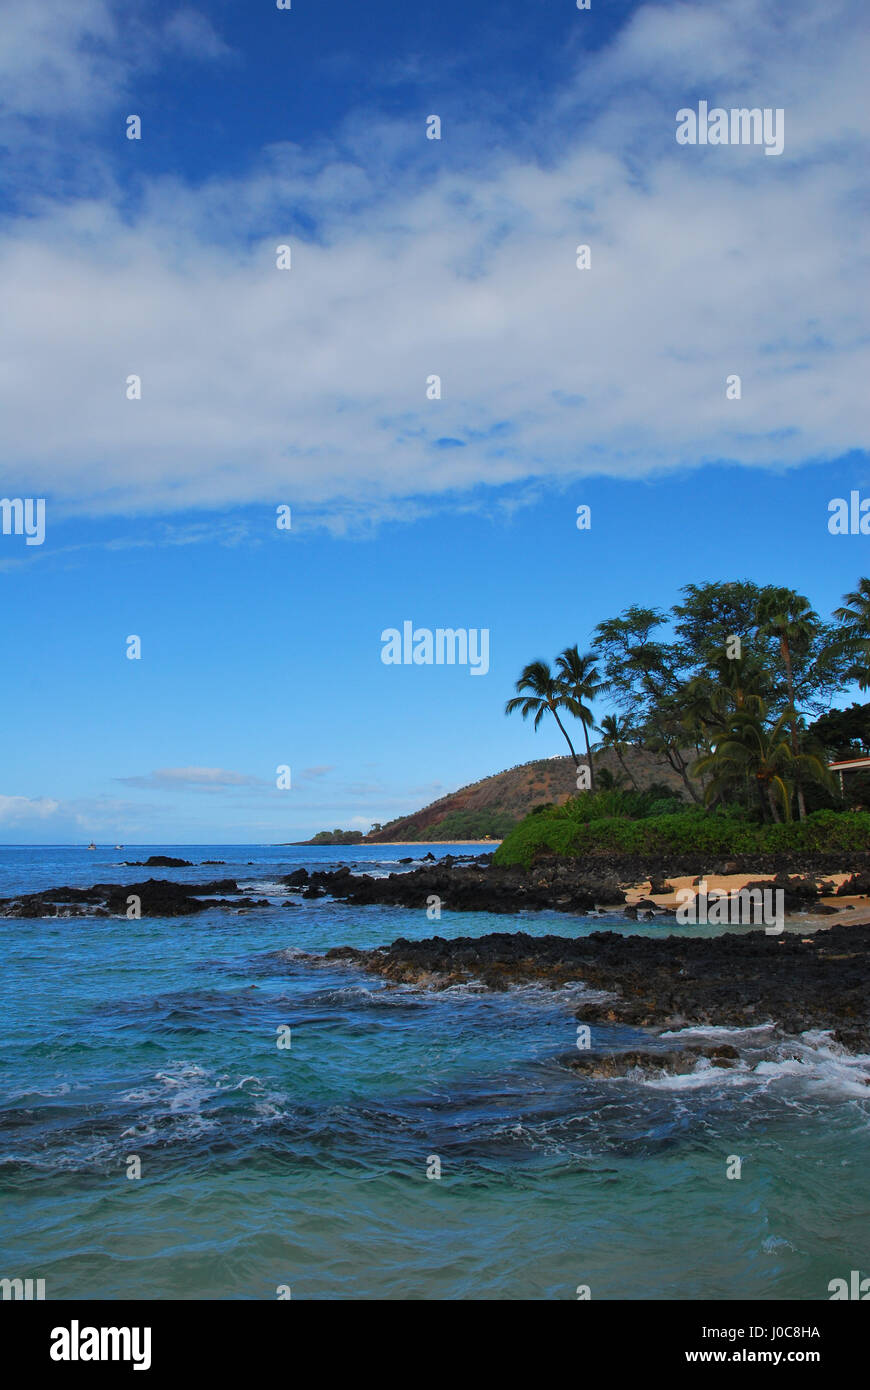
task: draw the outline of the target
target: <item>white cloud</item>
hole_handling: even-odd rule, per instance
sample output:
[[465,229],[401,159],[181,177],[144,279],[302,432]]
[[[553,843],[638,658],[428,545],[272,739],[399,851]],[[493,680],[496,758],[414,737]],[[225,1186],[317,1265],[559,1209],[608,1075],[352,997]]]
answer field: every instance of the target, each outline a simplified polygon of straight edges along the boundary
[[162,790],[222,790],[239,787],[263,787],[273,785],[265,780],[252,775],[238,773],[220,768],[184,767],[159,769],[145,776],[128,776],[114,779],[126,785],[139,788],[158,788]]
[[176,10],[159,27],[150,22],[147,12],[118,0],[40,0],[22,5],[15,0],[0,0],[0,117],[62,117],[68,124],[95,118],[129,89],[135,74],[153,69],[174,51],[187,58],[209,60],[222,58],[231,52],[206,15],[186,6]]
[[73,6],[62,0],[42,0],[37,4],[20,4],[7,0],[0,7],[0,114],[26,117],[62,114],[69,119],[76,119],[114,99],[122,84],[126,61],[120,51],[116,16],[106,0],[77,0]]
[[60,803],[50,798],[44,797],[31,798],[22,796],[12,796],[0,795],[0,824],[14,824],[21,821],[37,819],[42,820],[55,816],[60,807]]
[[135,804],[108,797],[79,798],[67,800],[45,796],[0,795],[0,826],[9,842],[53,844],[84,842],[93,838],[115,842],[123,828],[124,836],[134,839],[153,825],[165,825],[169,809],[140,801]]
[[223,58],[230,54],[231,49],[215,31],[209,19],[203,13],[187,8],[176,11],[166,22],[163,31],[164,39],[186,56],[195,58],[210,59]]
[[[838,455],[867,442],[863,403],[870,356],[860,298],[867,164],[855,152],[868,124],[863,89],[870,51],[854,5],[705,0],[705,4],[647,5],[605,52],[584,58],[574,86],[553,98],[547,163],[486,148],[454,165],[446,133],[436,177],[423,176],[432,151],[416,126],[356,118],[354,162],[336,151],[278,146],[247,177],[189,187],[173,178],[151,183],[137,214],[123,213],[113,194],[56,205],[7,226],[0,240],[0,274],[6,287],[0,361],[0,396],[6,448],[29,492],[48,493],[60,509],[106,513],[283,502],[393,514],[399,500],[473,487],[601,472],[630,476],[722,458],[749,464],[787,464]],[[715,102],[786,107],[786,149],[777,159],[756,149],[677,147],[674,116],[697,93]],[[573,249],[582,241],[592,245],[592,270],[576,270]],[[275,270],[275,246],[293,244],[293,271]],[[443,400],[427,402],[424,382],[432,372],[443,377]],[[125,400],[124,379],[134,371],[142,377],[142,401]],[[294,233],[297,212],[315,219],[317,238]],[[743,400],[725,400],[725,377],[742,376]],[[84,11],[98,27],[107,10],[91,0]]]

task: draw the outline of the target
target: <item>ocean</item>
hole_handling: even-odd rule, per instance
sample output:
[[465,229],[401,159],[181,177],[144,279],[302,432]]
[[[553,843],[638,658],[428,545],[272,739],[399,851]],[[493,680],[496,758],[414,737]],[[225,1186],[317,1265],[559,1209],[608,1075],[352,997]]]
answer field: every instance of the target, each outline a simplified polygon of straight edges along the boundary
[[[829,1299],[828,1282],[867,1266],[869,1183],[870,1057],[847,1056],[824,1032],[783,1039],[770,1026],[713,1033],[740,1046],[744,1060],[726,1072],[701,1063],[691,1075],[590,1079],[568,1069],[584,992],[582,980],[556,990],[531,985],[493,994],[467,984],[438,992],[388,982],[322,956],[333,945],[369,947],[396,939],[516,930],[573,935],[602,929],[600,919],[550,914],[449,913],[432,923],[423,911],[290,898],[277,878],[301,866],[395,872],[401,857],[471,851],[443,844],[408,847],[128,846],[124,848],[0,847],[0,897],[51,886],[162,877],[189,883],[227,875],[272,905],[244,913],[213,908],[189,918],[0,920],[3,1028],[0,1056],[0,1277],[44,1279],[46,1299],[578,1299],[588,1290],[592,1299]],[[650,1036],[632,1027],[595,1025],[597,1046],[650,1046]],[[123,868],[119,861],[159,853],[192,859],[190,870]],[[619,929],[632,934],[669,933],[674,926],[625,922]]]

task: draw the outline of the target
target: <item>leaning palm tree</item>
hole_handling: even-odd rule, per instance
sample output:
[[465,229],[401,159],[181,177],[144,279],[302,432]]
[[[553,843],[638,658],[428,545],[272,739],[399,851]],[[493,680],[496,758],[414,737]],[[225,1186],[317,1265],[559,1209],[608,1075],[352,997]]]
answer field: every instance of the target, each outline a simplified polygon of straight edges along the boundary
[[[819,620],[807,598],[787,588],[774,588],[764,591],[759,602],[757,617],[759,635],[778,639],[785,672],[790,710],[790,733],[791,751],[797,757],[799,751],[795,702],[792,658],[795,651],[806,651],[819,627]],[[800,820],[807,818],[803,789],[798,775],[796,790]]]
[[596,730],[602,737],[598,747],[603,750],[609,749],[613,750],[622,769],[629,777],[636,791],[640,789],[633,772],[629,769],[624,760],[624,752],[629,745],[633,731],[629,718],[621,718],[617,715],[605,715]]
[[525,665],[515,685],[518,695],[508,700],[505,706],[506,715],[520,710],[523,720],[534,714],[533,728],[537,730],[547,713],[552,714],[568,744],[575,767],[580,763],[577,754],[559,715],[559,710],[570,709],[561,681],[554,677],[548,661],[538,660]]
[[594,716],[587,702],[592,700],[607,688],[598,668],[596,654],[592,652],[580,654],[577,645],[563,650],[557,658],[558,683],[562,691],[566,709],[581,721],[585,739],[590,777],[590,790],[594,792],[595,786],[594,775],[588,729],[594,726]]
[[856,681],[862,690],[870,689],[870,579],[863,577],[859,579],[857,589],[844,595],[844,606],[834,610],[834,616],[843,626],[843,643],[847,650],[855,656],[855,665],[845,674]]

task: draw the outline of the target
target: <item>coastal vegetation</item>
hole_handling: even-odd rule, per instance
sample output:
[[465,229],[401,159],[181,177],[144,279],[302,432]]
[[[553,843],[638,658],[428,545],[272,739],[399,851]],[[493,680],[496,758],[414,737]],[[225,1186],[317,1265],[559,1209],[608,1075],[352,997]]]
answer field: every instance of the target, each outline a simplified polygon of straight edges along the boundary
[[[870,705],[832,710],[833,700],[852,685],[870,688],[870,580],[863,578],[828,621],[822,619],[806,597],[789,588],[743,581],[688,584],[669,612],[635,605],[596,625],[590,649],[581,655],[576,645],[561,652],[553,667],[541,657],[524,666],[504,712],[532,719],[536,729],[552,717],[563,734],[576,767],[581,765],[571,733],[576,721],[582,726],[590,772],[586,787],[563,805],[540,808],[512,830],[495,856],[498,863],[529,863],[537,852],[569,854],[697,850],[723,852],[866,848],[870,841],[870,815],[860,809],[870,798],[869,774],[850,775],[842,789],[827,765],[833,758],[860,756],[870,745]],[[658,756],[677,776],[680,796],[665,808],[661,796],[641,788],[632,768],[632,754],[640,748]],[[593,762],[606,749],[616,754],[621,775],[599,773],[597,790]],[[613,705],[596,727],[591,703],[605,696]],[[600,737],[593,751],[590,730]]]
[[826,810],[811,811],[804,820],[765,823],[734,811],[709,812],[678,803],[679,809],[639,814],[636,806],[608,803],[614,793],[600,792],[591,797],[577,797],[559,807],[546,808],[526,818],[507,835],[493,857],[496,864],[530,866],[539,853],[572,856],[701,854],[721,857],[742,854],[862,851],[870,847],[870,812]]
[[361,843],[364,839],[363,831],[355,830],[345,830],[338,828],[331,831],[320,831],[309,840],[300,843],[315,845],[349,845]]

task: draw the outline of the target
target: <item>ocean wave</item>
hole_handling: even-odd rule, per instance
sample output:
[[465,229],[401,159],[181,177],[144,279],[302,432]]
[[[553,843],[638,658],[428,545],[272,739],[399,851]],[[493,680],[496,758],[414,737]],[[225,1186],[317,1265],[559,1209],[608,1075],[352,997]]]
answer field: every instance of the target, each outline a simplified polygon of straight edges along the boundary
[[45,1100],[53,1099],[70,1094],[74,1090],[84,1090],[88,1088],[82,1083],[61,1082],[54,1086],[48,1086],[44,1088],[35,1088],[28,1091],[8,1094],[0,1103],[0,1116],[8,1110],[18,1107],[26,1107]]
[[[821,1098],[825,1093],[866,1101],[870,1118],[870,1055],[849,1053],[832,1039],[828,1031],[812,1030],[789,1039],[774,1039],[761,1049],[747,1051],[733,1068],[714,1067],[706,1058],[700,1058],[694,1070],[685,1074],[643,1078],[652,1089],[691,1090],[701,1086],[730,1087],[752,1085],[783,1088],[797,1082],[802,1095]],[[733,1030],[731,1035],[762,1032],[761,1028],[749,1030]]]
[[756,1025],[744,1026],[697,1025],[679,1029],[662,1031],[658,1036],[663,1038],[700,1037],[722,1040],[737,1038],[751,1039],[754,1035],[770,1032],[776,1028],[776,1024],[771,1021]]
[[319,990],[305,997],[305,1007],[344,1008],[348,1006],[354,1007],[396,1009],[420,1007],[426,1003],[426,992],[412,985],[399,985],[389,988],[382,984],[374,983],[371,987],[357,982],[329,989]]

